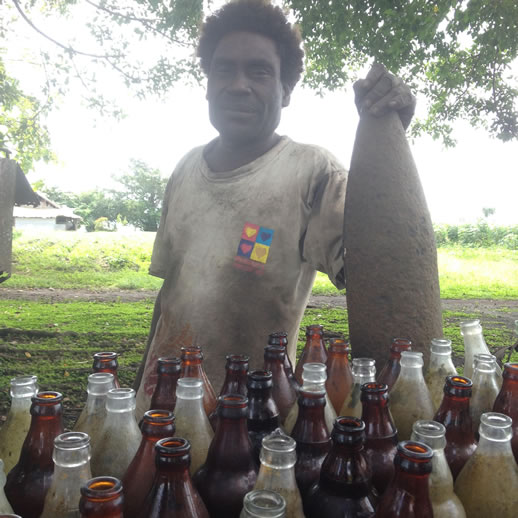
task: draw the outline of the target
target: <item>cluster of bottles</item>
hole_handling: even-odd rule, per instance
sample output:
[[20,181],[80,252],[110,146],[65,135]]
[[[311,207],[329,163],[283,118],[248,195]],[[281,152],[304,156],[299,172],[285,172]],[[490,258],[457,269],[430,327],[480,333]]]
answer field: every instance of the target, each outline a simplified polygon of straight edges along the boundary
[[396,517],[443,518],[516,517],[518,489],[518,364],[507,363],[502,374],[485,343],[478,320],[460,324],[466,350],[465,376],[458,376],[451,359],[451,341],[439,339],[432,340],[430,364],[424,376],[422,353],[412,352],[410,340],[393,339],[389,360],[376,378],[375,360],[355,357],[350,368],[348,342],[335,337],[325,346],[322,326],[312,325],[306,329],[307,342],[294,372],[287,355],[287,333],[272,333],[265,348],[263,370],[249,370],[247,355],[227,355],[226,377],[218,398],[203,369],[203,355],[200,347],[183,347],[181,358],[160,358],[157,363],[158,380],[151,402],[151,408],[137,425],[134,390],[118,386],[116,353],[94,354],[94,373],[88,377],[88,400],[72,432],[63,432],[61,393],[39,391],[35,376],[16,377],[11,383],[12,404],[8,418],[0,433],[0,453],[7,475],[0,469],[0,516],[31,518],[262,518],[339,518]]

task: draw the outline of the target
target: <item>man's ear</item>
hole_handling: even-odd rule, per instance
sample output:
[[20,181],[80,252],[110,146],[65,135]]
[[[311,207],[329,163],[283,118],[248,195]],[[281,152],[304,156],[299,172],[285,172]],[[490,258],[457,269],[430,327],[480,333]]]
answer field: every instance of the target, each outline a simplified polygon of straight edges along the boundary
[[284,85],[283,85],[282,106],[283,108],[289,106],[291,98],[291,90],[288,86]]

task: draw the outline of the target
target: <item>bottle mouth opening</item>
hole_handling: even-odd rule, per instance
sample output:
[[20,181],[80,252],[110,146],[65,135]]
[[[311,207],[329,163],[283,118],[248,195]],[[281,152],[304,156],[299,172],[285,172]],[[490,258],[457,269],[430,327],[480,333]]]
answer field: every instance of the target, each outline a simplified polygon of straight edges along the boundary
[[424,443],[416,441],[400,441],[397,447],[397,451],[404,456],[413,460],[428,461],[432,459],[433,455],[433,450],[429,446]]
[[323,325],[317,324],[313,324],[306,327],[306,336],[309,336],[313,334],[322,334],[323,332]]
[[480,436],[497,442],[506,442],[510,440],[513,434],[512,427],[512,419],[507,415],[495,412],[482,413],[480,420],[479,432]]
[[118,359],[118,353],[114,352],[98,352],[93,355],[94,359],[104,362]]
[[449,385],[456,388],[463,389],[471,389],[473,384],[472,385],[472,381],[468,378],[463,376],[453,375],[451,375],[446,377],[446,385]]
[[296,451],[296,441],[292,437],[284,435],[278,428],[277,430],[273,432],[262,440],[262,448],[267,451],[274,453],[290,453]]
[[375,365],[375,360],[370,358],[366,358],[362,357],[363,358],[356,358],[352,359],[353,367],[374,367]]
[[350,416],[340,416],[335,419],[334,426],[338,430],[343,432],[350,433],[363,432],[365,429],[365,423],[359,418],[354,417]]
[[82,449],[90,445],[90,438],[87,433],[79,432],[66,432],[59,435],[54,439],[54,446],[56,449],[70,451],[75,450]]
[[181,364],[181,359],[177,357],[162,357],[158,358],[157,363],[161,365],[177,365]]
[[134,389],[130,388],[115,388],[109,390],[107,395],[108,399],[116,400],[120,400],[131,399],[135,397],[135,393]]
[[412,342],[411,340],[406,338],[397,337],[392,339],[391,346],[391,350],[395,352],[400,352],[410,350],[412,346]]
[[85,485],[81,487],[81,494],[94,501],[107,501],[115,498],[122,493],[122,484],[120,480],[114,477],[102,476],[88,480]]
[[61,393],[53,391],[44,391],[36,394],[31,400],[38,403],[43,404],[47,403],[52,404],[60,402],[63,400],[63,396]]
[[421,368],[424,364],[423,355],[421,352],[413,351],[401,351],[401,358],[400,363],[402,367],[417,368]]
[[145,422],[154,425],[166,425],[174,423],[175,419],[174,413],[170,411],[164,410],[159,410],[153,409],[146,412],[145,413],[143,418]]
[[248,404],[248,398],[240,394],[225,394],[218,397],[218,405],[223,408],[245,408]]
[[388,392],[388,385],[382,383],[378,383],[372,382],[370,383],[366,383],[361,386],[361,391],[366,393],[369,394],[376,394]]
[[202,350],[200,346],[189,346],[187,347],[182,347],[181,350],[181,359],[183,360],[190,359],[195,358],[193,359],[198,359],[203,358],[203,355]]
[[156,443],[155,448],[156,452],[161,455],[174,457],[178,456],[182,456],[190,452],[191,447],[190,443],[187,439],[178,437],[169,437],[161,439]]
[[253,370],[255,371],[251,371],[248,373],[248,377],[250,380],[257,381],[261,381],[270,380],[272,379],[272,375],[271,371],[261,370]]

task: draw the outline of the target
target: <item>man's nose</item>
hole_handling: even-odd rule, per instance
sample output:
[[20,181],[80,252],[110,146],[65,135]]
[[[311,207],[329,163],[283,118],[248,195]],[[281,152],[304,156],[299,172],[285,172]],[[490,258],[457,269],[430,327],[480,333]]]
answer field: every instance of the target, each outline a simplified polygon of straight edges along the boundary
[[230,83],[228,87],[229,90],[235,93],[248,93],[250,90],[250,84],[245,72],[237,70],[233,76]]

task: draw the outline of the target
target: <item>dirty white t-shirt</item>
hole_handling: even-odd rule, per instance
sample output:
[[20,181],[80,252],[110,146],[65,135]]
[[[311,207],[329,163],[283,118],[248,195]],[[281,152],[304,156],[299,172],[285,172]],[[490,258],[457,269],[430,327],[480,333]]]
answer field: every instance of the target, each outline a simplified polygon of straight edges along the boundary
[[180,356],[180,347],[196,344],[203,348],[205,369],[217,393],[224,379],[225,354],[249,354],[250,370],[263,368],[264,349],[269,334],[278,331],[288,331],[290,358],[294,360],[298,330],[317,270],[325,272],[337,287],[343,288],[343,218],[347,174],[342,165],[328,152],[318,147],[296,143],[284,136],[279,143],[261,157],[235,170],[217,173],[210,170],[203,156],[204,146],[195,148],[183,158],[171,176],[166,190],[160,225],[154,246],[150,273],[165,279],[161,296],[161,315],[148,357],[137,399],[139,416],[147,409],[156,381],[156,360],[162,356]]

